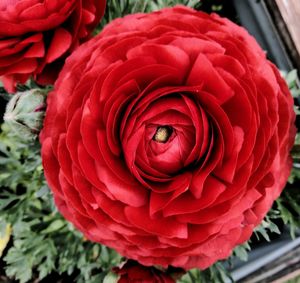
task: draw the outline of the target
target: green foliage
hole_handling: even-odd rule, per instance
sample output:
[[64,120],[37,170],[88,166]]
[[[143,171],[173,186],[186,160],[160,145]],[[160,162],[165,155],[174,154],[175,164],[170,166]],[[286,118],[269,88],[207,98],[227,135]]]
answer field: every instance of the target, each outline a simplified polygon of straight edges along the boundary
[[[291,153],[294,161],[294,165],[292,173],[290,177],[290,183],[293,183],[295,178],[298,179],[299,179],[299,172],[296,172],[297,170],[300,171],[300,135],[298,132],[295,139],[295,142]],[[297,108],[298,109],[298,106],[294,106]],[[298,110],[296,110],[296,114],[297,112]]]
[[129,14],[138,13],[157,11],[158,10],[167,7],[172,7],[176,5],[182,5],[194,8],[198,10],[202,8],[204,4],[209,7],[209,11],[215,12],[219,12],[223,9],[223,5],[217,4],[221,1],[209,0],[202,1],[198,0],[138,0],[140,1],[132,0],[107,0],[106,11],[101,23],[96,32],[97,33],[108,23],[112,20],[116,18],[122,17]]
[[103,246],[86,241],[81,234],[62,218],[55,208],[51,194],[44,178],[40,155],[40,147],[38,142],[29,140],[25,142],[13,134],[7,126],[7,124],[3,124],[0,139],[0,188],[0,227],[3,232],[6,223],[12,224],[13,234],[13,244],[8,250],[4,260],[6,264],[5,270],[8,277],[17,279],[22,283],[37,278],[41,279],[54,272],[61,274],[67,274],[74,277],[77,282],[100,282],[104,277],[111,267],[119,263],[120,257],[113,251]]
[[285,282],[286,283],[300,283],[300,276],[298,276]]
[[[299,231],[300,225],[300,192],[298,187],[300,183],[300,133],[297,133],[294,146],[291,153],[293,158],[294,163],[291,174],[288,181],[289,181],[290,185],[283,193],[281,197],[276,201],[277,209],[279,213],[278,217],[282,219],[284,223],[290,227],[290,232],[292,237],[294,238],[298,229]],[[285,78],[296,103],[296,114],[299,115],[300,95],[300,91],[299,78],[296,70],[293,70],[286,75]]]
[[138,0],[140,1],[132,0],[107,0],[106,12],[99,27],[95,30],[97,34],[105,25],[111,21],[116,18],[122,17],[129,14],[155,11],[167,7],[171,7],[177,5],[183,5],[191,7],[196,7],[200,5],[200,0],[155,0],[157,1],[149,0]]
[[279,218],[283,220],[284,224],[288,225],[290,229],[290,233],[292,238],[296,238],[296,231],[300,229],[300,195],[299,188],[292,188],[290,189],[286,189],[283,193],[281,197],[276,201],[278,212],[279,210]]
[[269,242],[270,240],[269,234],[272,233],[280,234],[281,233],[278,227],[273,221],[273,219],[276,219],[281,218],[280,211],[272,209],[271,209],[259,226],[255,228],[254,233],[259,241],[262,238]]
[[191,7],[195,7],[199,4],[199,0],[159,0],[155,1],[148,1],[149,3],[149,10],[153,11],[158,10],[165,7],[171,7],[177,5],[183,5]]
[[243,244],[238,246],[234,249],[233,254],[233,255],[231,256],[236,257],[243,261],[247,261],[248,259],[248,253],[251,249],[250,244],[247,242]]
[[291,71],[285,75],[285,79],[292,94],[294,98],[298,98],[300,95],[299,82],[298,73],[297,75],[297,70],[293,70]]
[[198,269],[193,269],[189,271],[177,282],[181,283],[214,283],[233,282],[233,280],[231,277],[229,272],[227,271],[222,262],[217,262],[212,266],[202,271]]
[[291,154],[293,158],[294,163],[293,166],[288,182],[291,184],[292,184],[300,180],[300,133],[297,133],[295,140],[295,141]]

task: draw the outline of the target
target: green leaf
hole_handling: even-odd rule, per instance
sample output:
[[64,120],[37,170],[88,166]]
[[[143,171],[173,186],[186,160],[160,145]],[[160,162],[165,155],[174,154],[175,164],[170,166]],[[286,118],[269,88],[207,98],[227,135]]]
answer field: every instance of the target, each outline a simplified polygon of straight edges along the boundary
[[66,225],[65,221],[64,221],[61,219],[57,219],[50,223],[50,224],[47,228],[41,231],[42,234],[49,234],[55,232],[60,229],[64,227]]
[[250,246],[246,241],[246,243],[235,248],[233,252],[233,255],[237,257],[241,260],[243,261],[247,261],[248,259],[248,251],[250,251]]
[[105,277],[103,281],[103,283],[117,283],[118,281],[119,276],[115,274],[110,272],[111,273],[108,273]]
[[280,214],[280,218],[283,220],[284,224],[288,225],[290,228],[290,233],[292,238],[295,238],[296,234],[296,230],[300,228],[300,193],[298,188],[289,188],[284,191],[282,195],[276,202],[277,206],[277,210],[278,210]]
[[36,193],[35,191],[35,197],[37,198],[41,198],[45,196],[50,193],[50,190],[48,186],[46,185],[42,186]]
[[8,264],[5,269],[6,271],[6,275],[11,278],[14,278],[20,281],[20,283],[24,283],[29,281],[32,277],[32,258],[26,258],[24,262],[23,252],[15,248],[11,248],[8,253],[8,254],[5,259],[7,264]]
[[289,183],[292,184],[296,181],[294,180],[300,180],[300,168],[294,168],[296,167],[292,168],[292,170],[288,180]]
[[297,81],[298,77],[297,72],[297,70],[295,69],[291,71],[285,76],[285,79],[289,87],[292,87],[293,86],[295,81]]
[[222,262],[218,262],[216,263],[210,267],[202,271],[198,269],[194,269],[190,270],[176,282],[181,283],[200,283],[198,282],[205,283],[216,283],[233,282],[233,280],[230,275],[228,271],[225,268]]

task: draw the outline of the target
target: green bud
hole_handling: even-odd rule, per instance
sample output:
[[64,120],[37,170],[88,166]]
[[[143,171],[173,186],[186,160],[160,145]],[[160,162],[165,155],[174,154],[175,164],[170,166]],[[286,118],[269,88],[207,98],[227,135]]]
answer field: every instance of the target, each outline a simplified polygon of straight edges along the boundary
[[37,89],[33,89],[23,92],[17,92],[10,100],[7,105],[6,111],[4,115],[4,120],[11,129],[20,137],[26,139],[32,139],[36,138],[40,131],[42,127],[45,113],[46,105],[45,103],[46,99],[46,95],[45,91]]

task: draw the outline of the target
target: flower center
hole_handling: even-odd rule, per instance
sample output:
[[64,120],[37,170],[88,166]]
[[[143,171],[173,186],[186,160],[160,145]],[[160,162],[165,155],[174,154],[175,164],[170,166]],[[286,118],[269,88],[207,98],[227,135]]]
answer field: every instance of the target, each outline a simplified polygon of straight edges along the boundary
[[160,143],[166,143],[169,139],[173,132],[173,128],[169,126],[158,126],[156,132],[153,137],[153,140]]

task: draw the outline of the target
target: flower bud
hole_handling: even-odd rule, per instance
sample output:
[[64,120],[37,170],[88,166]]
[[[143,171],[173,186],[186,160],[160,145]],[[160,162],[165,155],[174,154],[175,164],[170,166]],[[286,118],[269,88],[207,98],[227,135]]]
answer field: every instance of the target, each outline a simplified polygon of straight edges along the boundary
[[4,120],[13,131],[19,136],[26,139],[33,139],[37,136],[40,131],[42,127],[45,110],[46,106],[45,102],[46,98],[46,94],[44,91],[37,89],[34,89],[23,92],[19,92],[14,95],[8,103],[4,116]]

